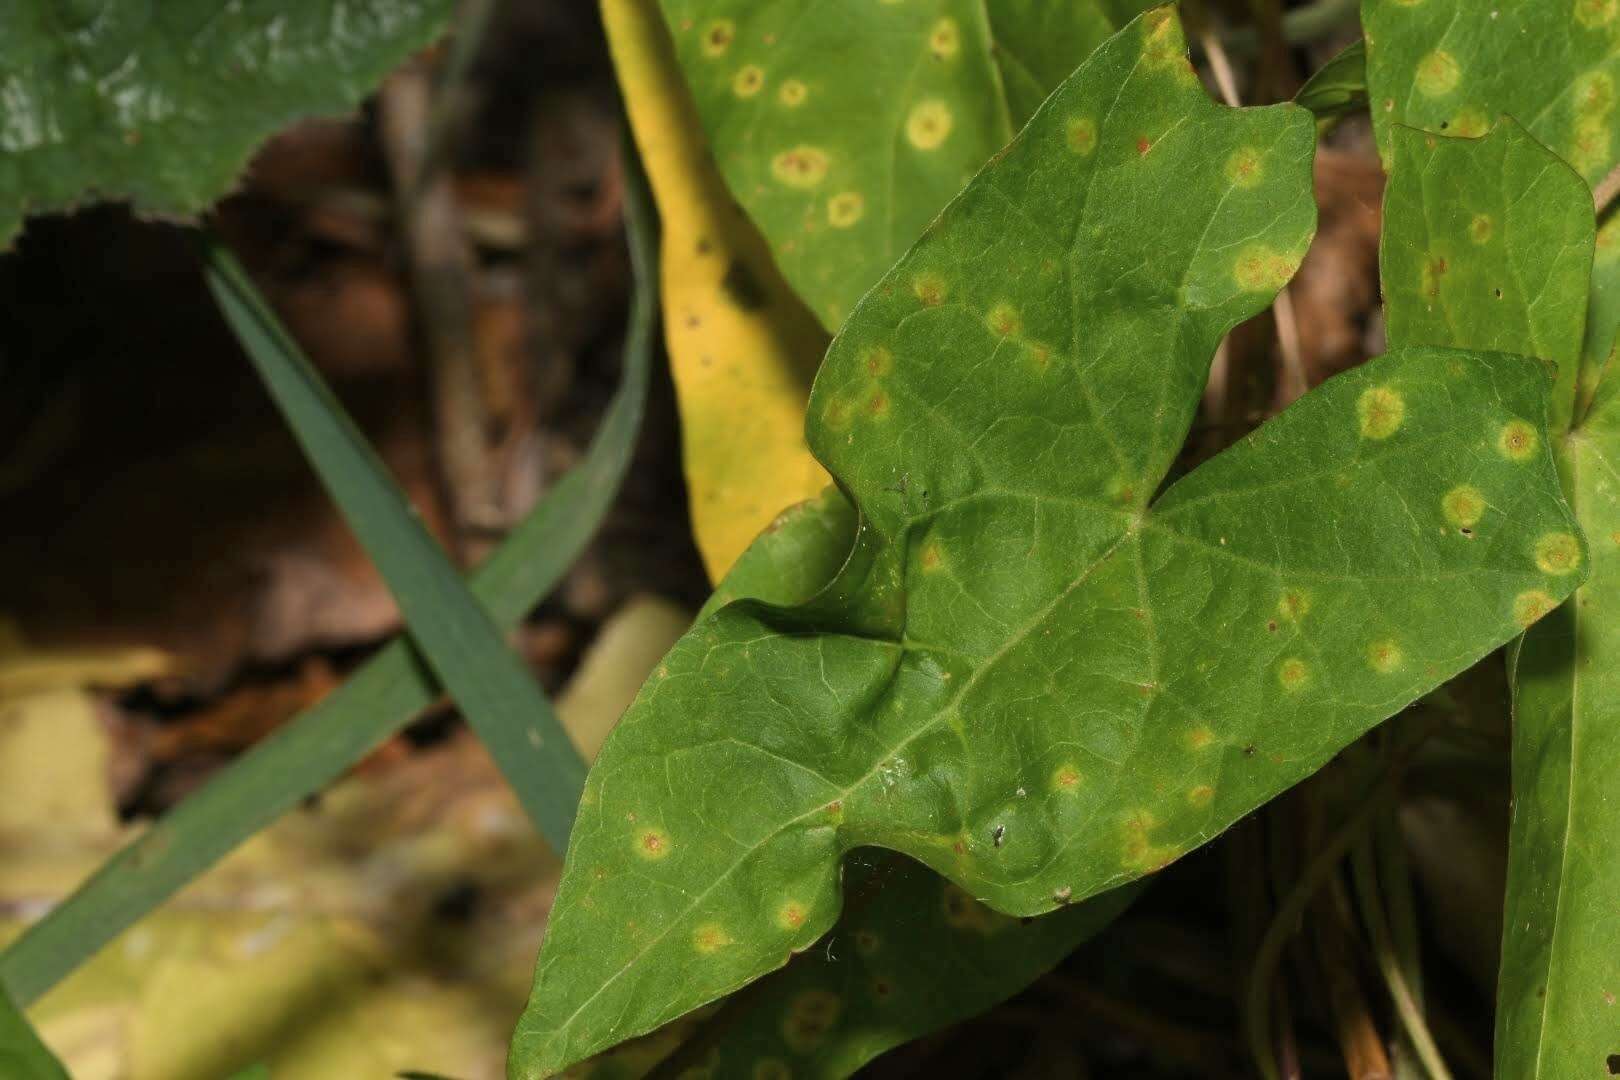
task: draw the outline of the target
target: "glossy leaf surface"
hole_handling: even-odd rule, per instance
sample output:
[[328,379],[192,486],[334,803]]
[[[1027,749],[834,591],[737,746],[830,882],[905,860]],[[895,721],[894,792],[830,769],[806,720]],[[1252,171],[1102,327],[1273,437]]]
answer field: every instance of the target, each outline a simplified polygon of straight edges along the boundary
[[196,214],[232,188],[256,144],[298,118],[350,109],[398,62],[441,32],[453,8],[452,0],[290,0],[274,3],[243,3],[238,0],[183,0],[62,3],[55,0],[12,0],[0,8],[0,248],[5,247],[27,214],[63,210],[97,199],[129,200],[140,213],[171,216]]
[[[1567,603],[1527,634],[1516,654],[1514,685],[1513,805],[1496,1039],[1496,1075],[1506,1080],[1601,1075],[1620,1048],[1620,923],[1612,916],[1620,889],[1620,809],[1612,779],[1620,763],[1620,455],[1620,413],[1612,379],[1598,386],[1595,405],[1577,411],[1574,429],[1554,436],[1566,492],[1591,543],[1589,579]],[[1581,332],[1595,235],[1589,191],[1567,164],[1509,120],[1482,140],[1438,139],[1407,129],[1393,135],[1394,165],[1386,202],[1383,268],[1391,342],[1504,347],[1539,355],[1561,367],[1560,388],[1573,397],[1572,372],[1582,353]],[[1462,272],[1433,273],[1436,252]],[[1495,510],[1482,506],[1482,528]]]
[[917,0],[905,3],[838,0],[663,0],[664,10],[714,156],[732,191],[764,235],[783,274],[826,327],[836,331],[857,301],[989,157],[1000,149],[1046,95],[1119,26],[1148,5],[1139,0],[1078,0],[1060,5],[1034,0]]
[[1345,116],[1366,109],[1368,105],[1365,42],[1357,41],[1334,56],[1307,80],[1295,97],[1296,103],[1311,110],[1324,128],[1330,127]]
[[[797,610],[741,601],[715,612],[675,646],[608,742],[588,784],[529,1008],[514,1035],[513,1075],[543,1076],[754,980],[821,936],[837,919],[842,856],[859,846],[886,846],[926,862],[970,895],[1009,915],[1041,914],[1156,870],[1316,768],[1346,742],[1510,638],[1574,589],[1580,574],[1537,567],[1539,545],[1578,545],[1542,430],[1549,380],[1539,364],[1515,356],[1404,349],[1336,379],[1148,504],[1179,451],[1219,338],[1267,304],[1300,259],[1313,231],[1311,114],[1294,106],[1232,111],[1212,104],[1191,72],[1175,16],[1161,9],[1135,22],[1085,63],[863,302],[832,346],[811,394],[810,444],[862,513],[853,554],[827,591]],[[1447,525],[1447,496],[1461,483],[1487,490],[1509,511],[1483,544]],[[807,1055],[823,1025],[813,1015],[797,1034]]]

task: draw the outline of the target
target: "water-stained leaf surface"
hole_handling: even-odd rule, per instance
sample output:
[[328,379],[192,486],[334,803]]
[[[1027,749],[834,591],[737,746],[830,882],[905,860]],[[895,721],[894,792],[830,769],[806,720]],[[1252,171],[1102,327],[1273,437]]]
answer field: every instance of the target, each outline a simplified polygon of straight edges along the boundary
[[829,481],[805,443],[802,424],[811,382],[827,343],[827,334],[786,285],[757,229],[739,212],[712,158],[673,51],[657,0],[603,0],[603,19],[631,124],[659,209],[663,232],[660,256],[666,339],[682,422],[683,452],[695,539],[712,580],[718,583],[752,539],[785,507],[816,495]]
[[[1594,405],[1572,409],[1594,239],[1591,195],[1571,167],[1508,120],[1481,140],[1440,139],[1404,128],[1393,133],[1394,164],[1386,201],[1383,273],[1391,342],[1503,348],[1538,355],[1560,367],[1554,444],[1568,497],[1590,541],[1590,576],[1573,599],[1528,633],[1516,655],[1514,686],[1513,806],[1496,1037],[1496,1075],[1506,1080],[1601,1075],[1620,1046],[1620,924],[1612,917],[1620,890],[1620,807],[1613,798],[1615,772],[1620,766],[1620,507],[1620,411],[1613,378],[1597,385]],[[1548,545],[1537,557],[1558,566],[1583,557],[1577,548]],[[1482,529],[1499,510],[1487,495],[1476,505]],[[1448,259],[1446,273],[1433,273],[1435,258]]]
[[169,216],[198,213],[231,188],[257,143],[298,118],[352,108],[398,61],[440,33],[453,7],[451,0],[292,0],[276,3],[243,3],[238,0],[166,0],[156,3],[104,0],[63,4],[54,0],[11,0],[0,13],[0,248],[5,246],[28,214],[63,210],[94,199],[130,200],[138,212]]
[[1032,0],[919,0],[900,4],[865,0],[662,0],[676,48],[722,174],[767,239],[785,277],[829,329],[836,330],[857,300],[1058,83],[1123,23],[1149,5],[1139,0],[1084,0],[1058,5]]
[[[1576,587],[1584,550],[1561,498],[1543,424],[1550,380],[1540,364],[1515,356],[1403,349],[1332,381],[1153,500],[1182,443],[1219,338],[1265,306],[1295,268],[1312,235],[1312,115],[1292,105],[1233,111],[1212,104],[1189,69],[1175,15],[1155,10],[1097,51],[869,294],[833,344],[811,395],[809,442],[861,512],[853,553],[829,588],[800,609],[739,601],[704,620],[669,653],[609,741],[588,783],[530,1005],[514,1037],[513,1075],[542,1076],[744,985],[818,939],[837,919],[843,855],[862,846],[890,847],[927,863],[970,896],[1010,915],[1040,915],[1159,869],[1316,768],[1347,742],[1519,632]],[[1486,536],[1464,534],[1447,516],[1451,495],[1466,485],[1506,509]],[[1545,551],[1574,554],[1549,569]]]

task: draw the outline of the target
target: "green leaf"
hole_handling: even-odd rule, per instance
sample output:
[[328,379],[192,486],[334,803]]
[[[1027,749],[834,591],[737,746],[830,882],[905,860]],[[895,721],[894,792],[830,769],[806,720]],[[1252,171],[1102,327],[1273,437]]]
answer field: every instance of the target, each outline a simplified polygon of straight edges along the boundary
[[766,238],[787,280],[828,328],[836,330],[857,301],[978,169],[1006,142],[1043,98],[1123,22],[1148,5],[1140,0],[1075,0],[1057,6],[1040,0],[926,0],[909,3],[833,0],[807,5],[799,0],[662,0],[679,57],[725,180]]
[[[1391,133],[1398,124],[1466,138],[1482,135],[1504,114],[1512,117],[1595,186],[1620,162],[1620,51],[1614,50],[1620,7],[1611,0],[1562,0],[1557,4],[1477,2],[1473,0],[1363,0],[1363,18],[1367,47],[1367,74],[1375,133],[1387,165],[1392,155]],[[1620,329],[1620,218],[1600,235],[1600,254],[1593,281],[1587,338],[1578,379],[1583,406],[1590,398]]]
[[540,832],[558,849],[565,848],[586,768],[536,682],[399,490],[365,438],[227,250],[215,239],[206,244],[208,284],[224,315],[325,486],[392,592],[414,643],[489,752]]
[[258,142],[305,115],[339,113],[354,106],[393,66],[441,32],[453,8],[452,0],[286,0],[276,3],[243,3],[238,0],[11,0],[0,12],[0,246],[6,246],[27,214],[64,210],[95,199],[130,200],[138,213],[167,216],[196,214],[232,188]]
[[1480,140],[1447,139],[1400,127],[1392,133],[1394,159],[1385,200],[1386,226],[1381,242],[1381,273],[1390,342],[1503,351],[1538,357],[1557,367],[1550,423],[1552,430],[1566,429],[1572,416],[1594,246],[1593,213],[1588,189],[1576,173],[1509,118]]
[[[258,831],[339,777],[345,770],[433,703],[441,690],[410,642],[402,637],[390,643],[331,694],[251,749],[159,820],[0,955],[0,984],[20,1001],[32,1002],[119,934]],[[561,479],[469,580],[471,591],[501,627],[513,626],[556,585],[590,540],[614,499],[629,465],[641,423],[651,369],[657,323],[655,226],[639,169],[627,167],[627,222],[636,282],[621,383],[582,462]]]
[[[1620,601],[1620,416],[1612,378],[1598,387],[1596,404],[1555,444],[1566,491],[1582,527],[1592,539],[1590,577],[1568,603],[1525,635],[1514,665],[1513,803],[1505,924],[1498,995],[1496,1075],[1504,1080],[1602,1075],[1619,1044],[1620,928],[1610,914],[1620,890],[1620,812],[1611,795],[1620,759],[1620,625],[1612,615]],[[1567,374],[1579,359],[1594,236],[1590,193],[1570,167],[1509,120],[1483,140],[1439,139],[1406,129],[1393,132],[1394,166],[1386,198],[1383,268],[1391,342],[1479,345],[1533,352],[1561,365],[1560,389],[1573,393]],[[1435,251],[1452,253],[1446,274],[1422,270]]]
[[[1614,4],[1579,2],[1572,20],[1537,11],[1535,64],[1523,55],[1526,11],[1501,5],[1504,27],[1483,26],[1471,13],[1458,13],[1458,58],[1505,58],[1522,81],[1495,81],[1480,92],[1490,110],[1535,118],[1530,130],[1571,156],[1563,160],[1508,122],[1483,141],[1429,141],[1408,131],[1388,132],[1395,159],[1385,215],[1383,261],[1391,341],[1470,345],[1488,337],[1500,347],[1537,352],[1560,365],[1561,423],[1555,424],[1555,447],[1565,490],[1591,543],[1591,574],[1574,599],[1524,636],[1513,658],[1513,811],[1508,838],[1508,880],[1497,1003],[1494,1074],[1507,1080],[1603,1075],[1614,1070],[1620,989],[1620,930],[1608,915],[1620,890],[1620,808],[1611,797],[1620,756],[1620,687],[1615,681],[1620,635],[1612,611],[1620,598],[1620,488],[1620,414],[1614,377],[1603,377],[1620,319],[1620,249],[1615,248],[1615,218],[1596,234],[1596,261],[1592,261],[1592,198],[1569,169],[1577,164],[1589,179],[1613,166],[1609,107],[1594,108],[1593,91],[1609,92],[1615,61],[1595,49],[1617,30]],[[1478,272],[1430,279],[1432,297],[1399,282],[1414,271],[1407,253],[1443,243],[1494,273],[1512,269],[1525,290],[1498,313],[1477,298]],[[1470,202],[1515,207],[1516,225],[1481,244],[1467,212]],[[1558,123],[1582,123],[1603,160],[1583,160],[1580,145],[1557,141]],[[1550,317],[1529,316],[1529,290],[1539,290]],[[1432,305],[1457,309],[1455,322],[1435,322]],[[1398,70],[1381,74],[1396,87],[1405,76]],[[1578,387],[1569,387],[1576,362],[1581,368]],[[1387,10],[1393,34],[1399,12]]]
[[712,1058],[717,1076],[798,1076],[834,1080],[850,1075],[887,1050],[982,1012],[1019,992],[1122,913],[1141,890],[1129,885],[1039,919],[1019,920],[999,914],[926,868],[899,856],[865,852],[852,857],[844,916],[823,942],[750,990],[749,1009],[726,1031]]
[[0,986],[0,1075],[12,1080],[67,1080],[68,1074],[41,1040],[20,1009]]
[[1296,95],[1295,102],[1316,114],[1321,129],[1330,128],[1345,116],[1368,109],[1365,42],[1359,40],[1338,53],[1308,79]]
[[[896,856],[871,856],[848,876],[844,914],[823,942],[757,984],[712,1044],[715,1075],[752,1076],[792,1060],[796,1076],[845,1077],[886,1050],[977,1014],[1018,992],[1117,916],[1137,892],[1128,886],[1038,920],[1021,922],[996,914],[926,868]],[[746,551],[698,617],[700,621],[733,599],[745,597],[776,604],[804,603],[834,578],[855,537],[854,510],[834,487],[820,498],[791,508]],[[826,1025],[807,1060],[797,1050],[806,1020]],[[830,1011],[824,1008],[834,997],[851,1006]]]
[[[859,847],[882,846],[917,858],[999,912],[1042,914],[1159,869],[1318,767],[1347,742],[1505,641],[1575,588],[1579,574],[1547,574],[1534,565],[1537,542],[1573,531],[1542,430],[1549,382],[1540,365],[1515,356],[1404,349],[1333,380],[1148,504],[1178,454],[1220,337],[1265,306],[1292,271],[1313,233],[1311,114],[1292,105],[1237,111],[1213,105],[1190,72],[1173,12],[1148,13],[1095,53],[864,299],[832,346],[811,395],[809,442],[861,513],[851,558],[828,589],[797,610],[741,601],[721,609],[678,642],[609,740],[588,784],[529,1006],[514,1035],[513,1076],[543,1076],[748,983],[813,942],[836,921],[842,856]],[[1446,495],[1467,482],[1509,509],[1482,544],[1446,526]]]

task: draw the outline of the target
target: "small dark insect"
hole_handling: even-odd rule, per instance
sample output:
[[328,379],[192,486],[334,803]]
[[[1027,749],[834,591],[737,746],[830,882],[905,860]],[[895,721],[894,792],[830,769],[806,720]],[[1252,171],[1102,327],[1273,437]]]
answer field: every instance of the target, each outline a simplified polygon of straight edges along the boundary
[[1257,752],[1257,748],[1253,745],[1244,746],[1243,752],[1246,757],[1253,757]]
[[993,830],[992,837],[994,846],[999,848],[1002,844],[1005,833],[1005,825],[996,825]]

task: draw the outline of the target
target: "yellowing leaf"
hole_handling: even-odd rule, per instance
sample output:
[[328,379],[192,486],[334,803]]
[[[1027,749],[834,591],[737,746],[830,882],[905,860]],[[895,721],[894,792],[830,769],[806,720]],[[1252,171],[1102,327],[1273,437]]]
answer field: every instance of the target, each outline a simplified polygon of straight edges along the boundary
[[712,580],[718,581],[750,542],[784,506],[816,496],[830,481],[809,452],[804,439],[804,417],[811,381],[829,339],[783,282],[764,242],[734,202],[714,164],[655,0],[603,0],[603,17],[634,132],[662,218],[662,282],[667,345],[682,419],[685,461],[696,541]]

